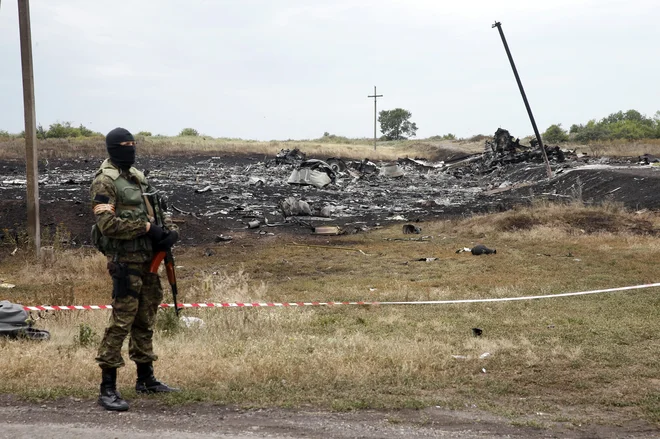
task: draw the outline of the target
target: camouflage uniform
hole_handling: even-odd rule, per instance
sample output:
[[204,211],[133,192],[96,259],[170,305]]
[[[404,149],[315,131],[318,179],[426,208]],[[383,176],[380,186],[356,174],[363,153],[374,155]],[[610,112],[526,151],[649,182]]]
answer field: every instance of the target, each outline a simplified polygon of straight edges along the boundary
[[[108,159],[101,165],[91,186],[91,197],[96,219],[96,244],[108,258],[108,268],[113,280],[113,310],[96,358],[100,368],[117,368],[125,365],[120,351],[125,338],[130,333],[129,358],[136,363],[148,363],[157,359],[152,346],[153,328],[158,307],[163,298],[163,290],[158,275],[148,272],[153,253],[151,240],[146,234],[146,223],[154,220],[153,216],[158,214],[142,194],[154,192],[142,173],[132,166],[128,171],[121,170]],[[177,229],[168,216],[161,212],[164,226],[169,230]],[[123,282],[123,289],[117,286]]]

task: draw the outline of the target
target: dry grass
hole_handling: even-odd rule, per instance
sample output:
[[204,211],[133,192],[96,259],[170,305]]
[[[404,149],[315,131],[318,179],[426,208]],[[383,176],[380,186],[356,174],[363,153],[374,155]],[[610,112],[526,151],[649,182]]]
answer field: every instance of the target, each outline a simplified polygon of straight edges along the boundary
[[[477,136],[464,140],[432,140],[426,139],[383,142],[379,142],[376,152],[370,139],[324,138],[313,140],[260,141],[203,136],[193,137],[154,137],[138,137],[140,153],[150,156],[189,154],[262,154],[268,156],[273,156],[282,149],[291,149],[298,148],[312,157],[340,157],[352,159],[393,160],[404,156],[424,158],[431,160],[443,160],[458,155],[484,152],[484,141],[491,139],[487,136]],[[635,157],[648,153],[660,157],[660,139],[643,139],[635,141],[617,140],[592,142],[588,144],[562,144],[563,148],[594,156]],[[49,139],[38,142],[40,159],[63,157],[105,157],[105,140],[101,137],[89,138]],[[0,138],[0,159],[24,159],[24,139]]]
[[[393,160],[402,157],[414,157],[432,160],[444,160],[467,154],[480,153],[484,151],[484,142],[490,137],[476,136],[467,140],[432,140],[426,139],[386,142],[379,142],[375,152],[372,143],[369,139],[338,139],[333,143],[333,139],[272,141],[214,138],[206,136],[192,137],[138,137],[140,153],[149,156],[188,154],[207,154],[228,155],[247,154],[273,156],[281,150],[298,148],[311,157],[340,157],[350,159]],[[620,140],[593,142],[589,144],[565,144],[561,147],[594,156],[635,157],[648,153],[660,157],[660,139],[645,139],[637,141]],[[100,158],[106,156],[104,138],[50,139],[38,142],[39,158],[77,157]],[[24,159],[24,139],[0,139],[0,159]]]
[[642,139],[637,141],[617,140],[592,142],[587,145],[570,144],[563,147],[570,149],[574,149],[580,153],[586,153],[593,156],[622,157],[637,157],[647,153],[656,156],[660,155],[660,139]]
[[[163,324],[169,315],[163,311],[155,343],[161,359],[156,366],[160,377],[185,389],[168,401],[208,400],[252,406],[313,404],[340,410],[371,407],[473,406],[508,416],[515,422],[541,411],[558,420],[614,423],[641,418],[660,423],[660,389],[657,334],[660,330],[660,300],[655,289],[533,301],[439,306],[363,306],[323,308],[185,310],[185,315],[202,317],[207,325],[201,329],[178,329]],[[654,213],[634,214],[616,206],[588,207],[543,204],[506,213],[420,224],[429,242],[385,240],[405,237],[397,226],[359,235],[332,237],[308,237],[306,244],[360,248],[366,253],[289,245],[292,238],[278,237],[239,240],[216,248],[217,257],[205,257],[198,248],[177,249],[181,300],[188,301],[241,301],[364,300],[373,301],[503,297],[567,292],[655,282],[659,279],[660,241],[653,232],[660,224],[660,217]],[[100,334],[107,318],[106,311],[56,313],[37,323],[54,334],[50,343],[0,342],[1,391],[36,397],[74,395],[93,398],[99,382],[94,349],[75,342],[81,321]],[[33,305],[51,300],[54,273],[13,257],[0,264],[0,277],[19,286],[7,292],[10,300]],[[64,266],[78,266],[75,276],[74,303],[107,303],[109,284],[100,275],[103,263],[97,256],[65,252]],[[454,250],[480,242],[498,249],[497,255],[476,257]],[[134,372],[132,366],[120,373],[121,389],[131,399]],[[483,337],[472,337],[473,326],[484,329]],[[416,262],[420,257],[439,257],[437,262]]]
[[[372,143],[366,140],[349,140],[345,143],[333,143],[325,140],[277,141],[266,142],[235,139],[217,139],[200,136],[198,137],[146,137],[138,139],[138,147],[141,155],[149,156],[194,154],[225,155],[250,154],[255,155],[274,156],[282,149],[299,149],[310,157],[340,157],[350,159],[395,160],[400,157],[422,157],[431,160],[441,159],[448,155],[456,154],[463,151],[483,151],[483,144],[477,147],[475,143],[463,143],[448,141],[414,141],[380,142],[375,152]],[[39,142],[39,159],[69,157],[104,157],[106,153],[104,140],[100,138],[77,139],[49,139]],[[0,159],[22,159],[24,155],[24,141],[20,139],[4,140],[0,139]]]

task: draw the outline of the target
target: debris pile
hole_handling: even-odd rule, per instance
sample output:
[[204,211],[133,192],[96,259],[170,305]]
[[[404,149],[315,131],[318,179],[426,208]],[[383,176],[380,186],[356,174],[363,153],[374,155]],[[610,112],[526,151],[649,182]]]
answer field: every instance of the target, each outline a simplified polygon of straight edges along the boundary
[[[492,139],[485,142],[485,151],[483,155],[483,159],[482,172],[488,172],[499,166],[515,163],[528,162],[536,162],[541,163],[544,161],[542,152],[538,145],[538,141],[535,139],[530,140],[530,146],[520,145],[520,139],[512,137],[507,129],[498,128]],[[544,145],[548,159],[557,163],[563,163],[566,159],[566,153],[557,146],[553,147]]]

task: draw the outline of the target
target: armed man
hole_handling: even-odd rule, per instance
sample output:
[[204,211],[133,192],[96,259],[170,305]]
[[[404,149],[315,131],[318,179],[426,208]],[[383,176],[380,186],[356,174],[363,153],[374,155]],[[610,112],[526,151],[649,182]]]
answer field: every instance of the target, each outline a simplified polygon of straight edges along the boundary
[[102,377],[98,402],[107,410],[120,411],[128,410],[129,406],[116,389],[117,369],[125,365],[121,352],[124,340],[130,333],[129,358],[137,364],[136,392],[141,393],[161,393],[179,391],[157,380],[154,375],[153,363],[158,357],[154,353],[152,343],[154,323],[158,308],[163,299],[163,290],[157,272],[150,272],[150,262],[157,252],[170,250],[179,237],[177,228],[166,213],[153,188],[148,183],[143,173],[133,167],[136,151],[136,143],[132,134],[124,128],[115,128],[106,135],[106,145],[109,158],[102,163],[95,176],[90,191],[96,222],[92,230],[92,238],[98,249],[108,257],[108,270],[112,278],[112,314],[100,345],[96,359],[102,371]]

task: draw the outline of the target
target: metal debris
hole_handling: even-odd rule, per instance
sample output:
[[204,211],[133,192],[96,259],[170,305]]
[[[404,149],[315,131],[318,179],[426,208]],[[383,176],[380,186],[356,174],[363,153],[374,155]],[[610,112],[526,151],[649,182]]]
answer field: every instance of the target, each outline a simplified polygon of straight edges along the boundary
[[277,165],[284,164],[295,164],[301,161],[305,160],[306,156],[305,154],[301,152],[298,148],[292,150],[288,149],[282,149],[276,156],[275,161]]
[[420,234],[421,232],[421,228],[412,224],[407,224],[403,225],[402,230],[404,234]]
[[314,229],[313,233],[319,235],[340,235],[343,233],[342,229],[338,226],[320,226],[318,227],[314,227]]
[[390,178],[395,178],[402,177],[404,174],[403,170],[396,164],[384,164],[380,169],[380,176]]
[[484,254],[488,255],[497,253],[497,249],[490,249],[485,246],[486,245],[479,244],[472,248],[471,251],[472,255],[480,255]]
[[306,201],[300,200],[293,197],[288,197],[280,201],[278,205],[282,214],[285,218],[293,216],[312,216],[312,211],[309,205]]
[[288,184],[311,185],[319,188],[323,188],[335,181],[336,177],[336,173],[328,164],[323,161],[314,159],[310,159],[301,163],[299,167],[292,172],[287,182]]

